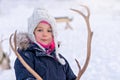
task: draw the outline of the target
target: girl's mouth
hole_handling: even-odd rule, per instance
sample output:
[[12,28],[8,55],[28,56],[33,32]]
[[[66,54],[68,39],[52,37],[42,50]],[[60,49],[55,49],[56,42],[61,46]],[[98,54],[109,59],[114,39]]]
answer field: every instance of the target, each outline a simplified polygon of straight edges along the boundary
[[42,41],[47,41],[47,39],[42,39]]

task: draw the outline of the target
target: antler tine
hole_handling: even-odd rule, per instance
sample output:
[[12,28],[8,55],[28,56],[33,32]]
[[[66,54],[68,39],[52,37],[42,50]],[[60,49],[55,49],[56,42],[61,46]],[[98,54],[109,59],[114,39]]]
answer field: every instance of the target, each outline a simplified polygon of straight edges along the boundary
[[86,9],[88,14],[85,16],[86,15],[83,16],[86,22],[87,26],[88,32],[91,33],[90,23],[89,23],[90,11],[88,7],[84,5],[80,5]]
[[80,71],[81,69],[81,67],[77,59],[75,59],[76,62],[79,69]]
[[[81,77],[85,71],[88,66],[90,60],[91,52],[91,44],[93,32],[91,32],[90,23],[89,24],[90,11],[88,7],[84,5],[80,5],[86,9],[88,14],[86,15],[82,12],[78,10],[74,9],[71,9],[71,10],[80,14],[84,19],[87,25],[88,36],[87,41],[87,55],[85,63],[82,69],[81,68],[81,72],[80,69],[76,80],[80,80]],[[78,64],[80,63],[78,61],[77,64]],[[78,69],[79,67],[79,65],[78,65]]]
[[[17,31],[15,31],[15,33],[10,35],[9,42],[10,45],[13,51],[16,55],[25,68],[38,80],[43,80],[31,67],[27,64],[17,51],[17,47],[16,42],[17,44],[16,37]],[[14,42],[14,47],[12,43],[12,37],[14,40],[13,39]]]
[[83,16],[85,19],[87,17],[88,19],[90,15],[90,11],[88,7],[84,5],[79,5],[81,6],[85,8],[86,8],[88,14],[86,15],[82,12],[78,10],[74,9],[69,9],[76,12]]
[[16,37],[17,31],[15,31],[14,36],[14,46],[16,52],[17,50],[17,44]]
[[[76,58],[75,60],[76,62],[79,70],[78,75],[82,74],[79,72],[81,72],[81,68],[80,64]],[[76,80],[79,80],[80,78],[80,76],[77,76]]]
[[69,9],[76,12],[80,14],[84,17],[86,16],[81,12],[79,10],[73,9]]
[[11,34],[9,40],[10,47],[11,47],[14,52],[14,48],[12,44],[12,40],[13,34]]
[[89,23],[90,11],[88,7],[84,5],[79,5],[83,7],[87,10],[87,13],[89,14],[86,15],[82,12],[78,10],[74,9],[69,9],[80,14],[81,16],[82,14],[82,16],[85,20],[87,22],[87,26],[90,33],[91,31],[90,24]]
[[88,15],[86,15],[89,19],[90,13],[90,12],[89,8],[85,5],[79,5],[81,6],[85,8],[86,8]]

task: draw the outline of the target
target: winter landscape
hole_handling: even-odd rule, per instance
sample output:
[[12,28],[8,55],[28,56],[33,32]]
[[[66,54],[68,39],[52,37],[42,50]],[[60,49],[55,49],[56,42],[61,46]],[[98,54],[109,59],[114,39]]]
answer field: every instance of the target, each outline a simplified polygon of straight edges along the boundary
[[68,17],[72,19],[73,20],[69,23],[72,28],[65,29],[66,24],[65,22],[59,23],[57,25],[58,33],[58,37],[59,41],[61,41],[60,53],[66,57],[66,58],[69,62],[76,76],[78,72],[78,68],[75,62],[75,58],[78,59],[82,67],[84,63],[86,56],[86,46],[87,36],[86,25],[83,18],[78,14],[70,10],[70,8],[72,8],[80,10],[86,13],[85,9],[80,7],[80,4],[84,4],[88,6],[89,7],[91,12],[90,21],[91,28],[93,32],[92,45],[90,62],[87,69],[83,75],[81,79],[82,80],[119,80],[120,78],[120,57],[119,59],[120,52],[119,47],[120,49],[120,36],[119,38],[120,32],[120,0],[50,0],[48,3],[48,0],[30,0],[32,1],[26,0],[0,0],[0,39],[3,39],[2,46],[5,53],[9,56],[11,69],[5,70],[1,70],[0,68],[0,80],[17,80],[15,79],[14,66],[14,62],[16,57],[15,55],[10,48],[9,43],[9,38],[11,34],[15,32],[16,29],[19,32],[26,32],[27,30],[27,19],[31,14],[35,6],[36,7],[42,7],[40,6],[47,8],[50,13],[55,17]]

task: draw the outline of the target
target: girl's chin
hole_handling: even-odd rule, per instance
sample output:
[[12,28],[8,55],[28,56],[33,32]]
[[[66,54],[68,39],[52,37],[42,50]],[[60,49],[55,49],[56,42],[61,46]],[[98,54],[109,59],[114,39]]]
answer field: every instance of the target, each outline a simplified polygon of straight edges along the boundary
[[43,43],[43,45],[50,45],[47,43]]
[[47,43],[43,42],[42,44],[47,45],[49,45],[51,43]]

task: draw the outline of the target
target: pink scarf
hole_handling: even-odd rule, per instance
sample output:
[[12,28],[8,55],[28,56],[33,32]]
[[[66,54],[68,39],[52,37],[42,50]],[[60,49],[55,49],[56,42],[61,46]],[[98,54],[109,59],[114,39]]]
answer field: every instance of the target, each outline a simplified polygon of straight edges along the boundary
[[54,40],[52,40],[53,41],[49,44],[46,44],[48,45],[38,42],[38,44],[40,44],[44,49],[45,47],[46,53],[47,54],[49,54],[54,50],[55,46]]

